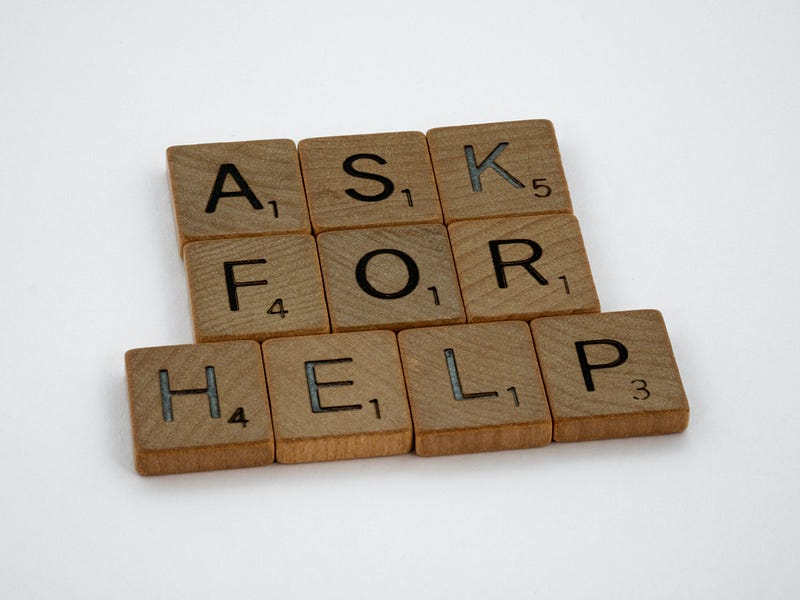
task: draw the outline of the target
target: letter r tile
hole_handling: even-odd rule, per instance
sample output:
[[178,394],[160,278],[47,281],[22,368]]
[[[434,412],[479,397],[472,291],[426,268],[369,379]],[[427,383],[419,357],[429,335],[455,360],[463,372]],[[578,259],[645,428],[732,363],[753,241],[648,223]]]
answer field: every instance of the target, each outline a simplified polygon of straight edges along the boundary
[[264,342],[263,353],[275,426],[277,462],[294,463],[392,455],[410,452],[412,443],[412,426],[395,335],[388,331],[368,331],[275,339]]
[[182,249],[187,242],[211,239],[294,233],[310,233],[310,225],[297,151],[293,141],[284,139],[171,146],[167,151],[168,170],[179,243]]
[[416,454],[430,456],[544,446],[550,442],[552,430],[550,414],[528,326],[522,321],[501,322],[412,329],[399,332],[398,338],[414,425]]
[[295,234],[290,235],[204,241],[187,244],[185,254],[190,300],[196,340],[200,342],[240,339],[262,340],[277,336],[321,333],[329,331],[327,311],[314,238],[310,235]]
[[546,216],[491,219],[453,223],[449,228],[455,262],[464,300],[468,322],[514,319],[528,320],[543,316],[591,312],[598,312],[600,308],[589,264],[577,219],[572,215],[546,215]]
[[564,442],[672,433],[684,430],[688,426],[689,408],[662,315],[655,309],[553,317],[534,320],[531,325],[537,353],[553,417],[555,441]]
[[426,132],[437,182],[445,223],[477,218],[564,213],[572,213],[570,196],[552,123],[545,119],[436,128]]
[[267,391],[258,343],[249,341],[142,348],[128,351],[125,356],[136,466],[138,473],[145,475],[169,474],[263,465],[274,462],[274,445]]

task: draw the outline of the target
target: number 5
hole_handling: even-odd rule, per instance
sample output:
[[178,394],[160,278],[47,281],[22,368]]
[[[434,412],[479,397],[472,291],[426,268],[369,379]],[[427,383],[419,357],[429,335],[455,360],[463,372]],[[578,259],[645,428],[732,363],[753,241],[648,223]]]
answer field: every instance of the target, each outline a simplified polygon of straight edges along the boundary
[[552,191],[551,187],[544,183],[548,180],[544,178],[540,179],[533,179],[533,190],[543,190],[544,193],[535,192],[534,195],[541,198],[546,197],[550,195]]

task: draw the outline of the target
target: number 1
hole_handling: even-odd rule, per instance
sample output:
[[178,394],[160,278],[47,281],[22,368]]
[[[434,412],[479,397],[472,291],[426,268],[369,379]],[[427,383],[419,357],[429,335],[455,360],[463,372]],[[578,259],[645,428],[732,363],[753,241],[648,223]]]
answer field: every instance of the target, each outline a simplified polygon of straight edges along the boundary
[[374,405],[375,410],[377,419],[381,419],[381,414],[378,399],[371,399],[369,402]]
[[507,387],[507,391],[511,392],[513,399],[515,407],[519,407],[520,406],[519,399],[516,389],[514,386],[512,386],[508,388]]
[[568,282],[566,276],[563,275],[558,277],[558,279],[563,280],[565,290],[566,294],[570,295],[570,290]]

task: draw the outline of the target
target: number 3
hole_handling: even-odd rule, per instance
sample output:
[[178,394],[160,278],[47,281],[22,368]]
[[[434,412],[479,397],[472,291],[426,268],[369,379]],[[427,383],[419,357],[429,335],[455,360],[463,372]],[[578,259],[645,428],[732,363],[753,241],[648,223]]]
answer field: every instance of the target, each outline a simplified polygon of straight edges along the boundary
[[633,381],[632,379],[631,384],[635,384],[637,383],[641,384],[639,388],[637,386],[636,391],[646,392],[646,395],[642,397],[636,394],[632,397],[637,400],[645,400],[650,397],[651,393],[647,388],[647,382],[644,380],[638,379]]

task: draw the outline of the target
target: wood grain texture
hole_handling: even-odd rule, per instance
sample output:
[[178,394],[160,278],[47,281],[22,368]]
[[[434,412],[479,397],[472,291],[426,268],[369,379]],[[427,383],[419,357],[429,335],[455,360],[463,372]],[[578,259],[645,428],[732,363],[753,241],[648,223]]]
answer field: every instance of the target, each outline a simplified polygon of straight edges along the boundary
[[[333,332],[374,329],[389,329],[396,330],[417,326],[461,323],[465,321],[464,311],[453,263],[447,232],[443,225],[417,225],[329,232],[318,235],[317,240]],[[359,263],[365,264],[364,275],[370,293],[359,283],[357,275]],[[375,292],[398,296],[395,298],[375,297]],[[418,280],[413,274],[415,268],[418,274]]]
[[[329,331],[328,317],[315,243],[311,235],[294,234],[288,235],[194,242],[186,245],[185,255],[192,315],[196,340],[200,342],[239,339],[263,340],[275,336],[321,333]],[[235,300],[231,298],[231,281],[235,290]]]
[[412,426],[395,335],[388,331],[370,331],[267,340],[263,345],[264,363],[269,383],[275,426],[277,461],[283,463],[295,463],[400,454],[410,452],[412,443]]
[[[448,227],[468,322],[514,319],[529,320],[540,316],[595,312],[601,310],[577,218],[572,215],[548,215],[548,216],[489,219],[456,223]],[[527,264],[512,264],[521,262],[532,261]]]
[[340,229],[421,223],[442,223],[442,217],[436,186],[425,136],[420,132],[399,132],[304,139],[299,142],[298,147],[313,228],[316,233]]
[[[221,343],[144,348],[129,350],[125,356],[136,468],[142,476],[256,466],[272,463],[274,459],[274,442],[266,387],[259,345],[255,342],[226,342]],[[166,372],[167,398],[169,417],[165,416],[164,385],[162,371]],[[213,397],[217,398],[218,416],[212,416]],[[182,390],[196,392],[171,394]],[[208,373],[208,367],[213,367],[213,375]]]
[[545,120],[520,121],[436,128],[426,132],[441,202],[445,223],[468,219],[573,212],[570,197],[552,122]]
[[531,326],[554,421],[554,440],[563,442],[614,438],[680,432],[688,426],[689,408],[662,315],[656,310],[639,310],[588,315],[543,318],[533,321]]
[[497,322],[404,330],[398,334],[398,338],[414,425],[416,453],[422,456],[444,455],[543,446],[551,441],[552,428],[550,414],[536,359],[528,325],[522,322]]
[[[292,233],[310,233],[310,224],[296,147],[291,139],[172,146],[166,150],[169,178],[179,242],[181,249],[188,242],[209,239]],[[240,194],[229,196],[216,196],[216,206],[210,203],[218,178],[221,185],[217,191],[223,194]],[[244,187],[236,179],[238,174],[255,199],[255,204],[243,193]],[[222,166],[231,164],[236,173],[229,167]]]

